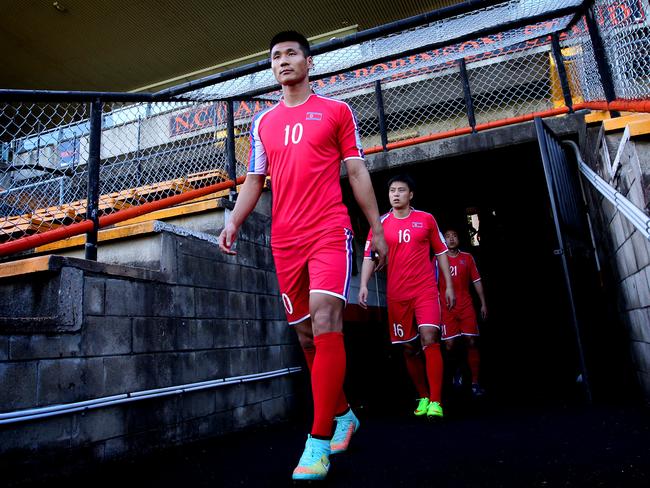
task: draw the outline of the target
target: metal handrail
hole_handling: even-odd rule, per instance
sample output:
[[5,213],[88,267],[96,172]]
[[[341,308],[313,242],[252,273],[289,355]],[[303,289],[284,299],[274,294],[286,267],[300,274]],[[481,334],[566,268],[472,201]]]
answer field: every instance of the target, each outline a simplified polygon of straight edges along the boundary
[[293,374],[301,371],[303,367],[289,367],[283,369],[265,372],[211,380],[149,390],[138,391],[78,402],[50,406],[4,413],[0,413],[0,425],[11,424],[80,412],[148,399],[181,394],[201,390],[230,385],[239,384]]
[[564,141],[564,144],[572,148],[576,156],[580,171],[587,181],[591,183],[594,188],[610,202],[614,205],[617,210],[623,214],[638,231],[648,240],[650,240],[650,218],[640,209],[603,179],[586,164],[581,157],[579,148],[575,142],[571,141]]

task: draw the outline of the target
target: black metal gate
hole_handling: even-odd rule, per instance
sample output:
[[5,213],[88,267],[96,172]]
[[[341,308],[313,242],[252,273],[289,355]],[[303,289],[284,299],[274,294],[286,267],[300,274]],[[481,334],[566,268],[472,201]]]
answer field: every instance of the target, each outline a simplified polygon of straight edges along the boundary
[[547,185],[557,241],[557,246],[554,252],[561,260],[568,300],[570,307],[570,317],[575,333],[579,365],[587,401],[591,403],[592,395],[587,371],[581,334],[581,325],[577,294],[584,294],[584,289],[577,290],[577,281],[586,266],[593,268],[593,248],[590,238],[586,211],[580,188],[576,166],[571,164],[565,153],[560,140],[541,118],[535,118],[535,126]]

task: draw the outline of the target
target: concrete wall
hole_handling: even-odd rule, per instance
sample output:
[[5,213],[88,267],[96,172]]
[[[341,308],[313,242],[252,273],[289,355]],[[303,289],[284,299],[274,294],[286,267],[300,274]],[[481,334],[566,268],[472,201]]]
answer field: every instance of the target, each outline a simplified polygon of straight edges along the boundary
[[[610,275],[615,284],[616,301],[620,317],[627,327],[631,357],[638,380],[646,399],[650,401],[650,242],[603,196],[587,184],[590,210],[596,230],[598,251],[603,266]],[[622,146],[621,165],[611,184],[634,204],[648,214],[650,202],[650,142],[639,138],[631,140]],[[622,132],[606,136],[606,146],[599,150],[600,130],[593,128],[586,131],[584,145],[590,166],[608,181],[612,177],[607,157],[613,162],[620,145]]]
[[[241,375],[301,366],[302,357],[293,332],[286,326],[269,246],[269,218],[258,214],[245,224],[238,242],[238,256],[221,255],[211,235],[193,236],[173,227],[160,230],[158,270],[93,262],[67,257],[50,257],[48,270],[0,280],[0,412],[8,412]],[[84,462],[89,459],[105,459],[198,439],[287,418],[296,402],[295,386],[302,383],[301,375],[291,375],[131,403],[44,419],[0,426],[0,461],[9,461],[15,470],[36,460],[68,458],[66,463]]]

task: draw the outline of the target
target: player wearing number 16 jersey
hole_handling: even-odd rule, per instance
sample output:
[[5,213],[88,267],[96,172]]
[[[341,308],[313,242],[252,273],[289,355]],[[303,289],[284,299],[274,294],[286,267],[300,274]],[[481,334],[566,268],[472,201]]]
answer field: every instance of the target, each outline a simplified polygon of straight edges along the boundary
[[[442,361],[439,344],[441,321],[441,312],[434,265],[431,259],[431,249],[435,255],[444,274],[449,277],[446,244],[432,215],[412,208],[409,203],[413,197],[413,181],[408,175],[393,177],[389,182],[389,197],[392,210],[381,218],[385,237],[389,247],[387,291],[389,330],[392,343],[403,345],[407,369],[419,395],[415,416],[426,415],[430,417],[442,417],[441,396],[442,374]],[[360,305],[365,308],[368,292],[367,285],[375,267],[370,254],[369,244],[372,238],[372,229],[368,237],[366,255],[362,270],[359,298]],[[453,307],[454,299],[453,285],[446,290],[445,306]]]
[[324,479],[328,473],[330,455],[345,451],[360,422],[349,408],[343,392],[346,359],[342,331],[342,315],[348,292],[352,267],[351,226],[340,188],[340,165],[344,161],[356,200],[377,236],[373,242],[383,264],[387,251],[374,193],[365,163],[353,114],[346,103],[318,96],[311,92],[308,75],[313,64],[308,41],[300,33],[289,31],[277,34],[270,42],[271,67],[275,77],[282,87],[283,98],[277,105],[255,117],[251,125],[251,146],[249,172],[230,218],[219,238],[221,251],[230,254],[240,226],[255,206],[263,187],[266,176],[270,175],[273,185],[272,228],[271,244],[280,291],[289,324],[295,328],[310,371],[314,404],[314,421],[302,455],[292,475],[294,479]]

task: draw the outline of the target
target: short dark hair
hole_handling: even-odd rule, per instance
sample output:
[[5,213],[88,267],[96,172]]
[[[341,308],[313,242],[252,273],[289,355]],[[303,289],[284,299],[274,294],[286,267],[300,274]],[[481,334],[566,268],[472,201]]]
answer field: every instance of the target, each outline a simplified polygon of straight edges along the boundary
[[395,182],[401,182],[406,183],[410,191],[413,192],[415,191],[415,183],[413,179],[407,174],[401,174],[394,176],[388,181],[388,185],[389,189],[391,185]]
[[311,56],[311,52],[309,43],[305,36],[300,33],[296,31],[288,30],[290,31],[283,31],[276,34],[271,40],[269,46],[269,53],[276,44],[283,42],[297,42],[305,57]]

